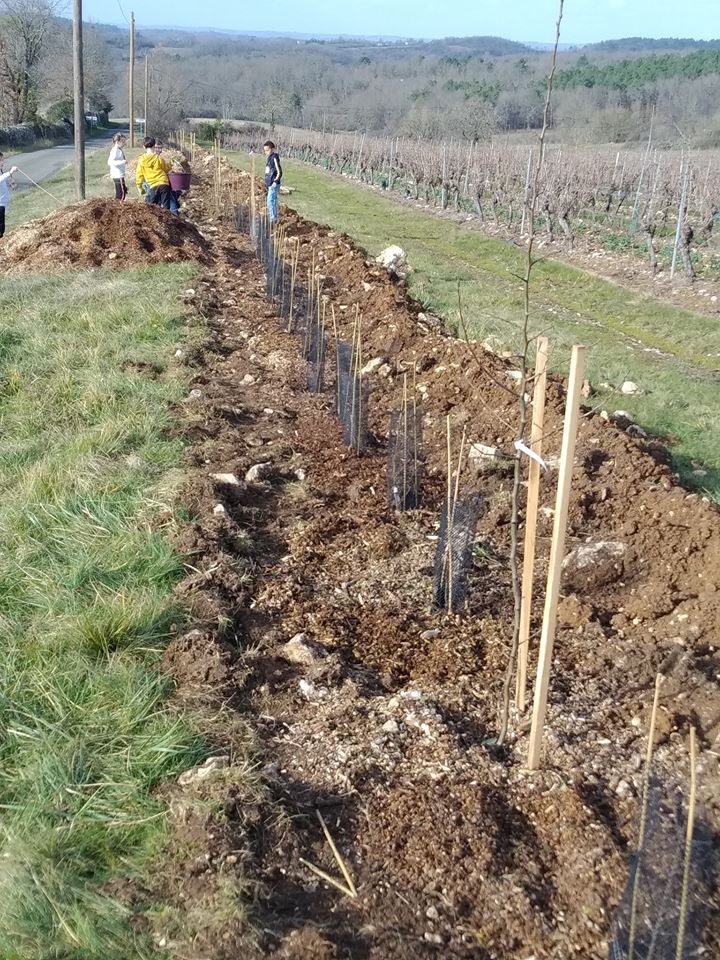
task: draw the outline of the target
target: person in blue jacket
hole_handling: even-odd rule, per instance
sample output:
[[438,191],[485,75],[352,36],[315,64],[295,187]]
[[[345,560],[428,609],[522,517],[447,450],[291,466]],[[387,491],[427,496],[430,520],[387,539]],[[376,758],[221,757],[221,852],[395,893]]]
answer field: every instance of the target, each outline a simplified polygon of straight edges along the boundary
[[266,158],[265,176],[264,181],[268,191],[267,198],[267,206],[269,219],[271,224],[276,223],[279,217],[278,198],[282,176],[282,168],[275,144],[270,140],[266,140],[263,147]]

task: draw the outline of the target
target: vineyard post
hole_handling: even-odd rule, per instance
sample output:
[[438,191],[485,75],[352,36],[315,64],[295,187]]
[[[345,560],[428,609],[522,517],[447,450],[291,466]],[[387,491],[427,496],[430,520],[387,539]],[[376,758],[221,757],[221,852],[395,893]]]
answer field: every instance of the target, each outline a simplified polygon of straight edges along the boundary
[[572,351],[559,470],[559,476],[542,628],[528,757],[528,767],[532,770],[537,769],[539,765],[556,626],[571,485],[580,405],[585,349],[584,345],[575,345]]
[[680,202],[678,211],[677,224],[675,236],[671,266],[670,277],[672,279],[675,273],[677,258],[684,221],[684,215],[686,203],[689,178],[689,162],[685,162],[684,176],[683,176],[681,163],[681,177],[682,185]]
[[525,187],[523,208],[520,232],[521,236],[524,235],[526,218],[529,212],[528,209],[528,198],[530,186],[532,157],[533,153],[533,148],[531,147],[529,152],[527,166]]
[[[522,582],[522,601],[518,647],[518,659],[516,693],[516,707],[522,713],[525,709],[528,656],[536,538],[541,466],[535,459],[530,458],[527,501],[525,521],[525,537]],[[537,345],[537,355],[532,406],[533,406],[531,441],[531,450],[541,456],[544,426],[548,350],[548,341],[546,337],[539,337]]]
[[471,139],[469,147],[468,154],[464,184],[464,196],[469,197],[469,188],[470,172],[474,147],[474,141]]
[[447,176],[447,143],[445,140],[443,143],[442,170],[441,197],[441,206],[443,210],[447,209],[448,203]]
[[631,215],[631,232],[635,233],[637,226],[637,213],[642,184],[652,145],[653,127],[655,109],[653,105],[650,122],[650,127],[648,141],[642,164],[634,203]]
[[362,156],[364,143],[365,139],[365,132],[363,132],[359,148],[358,153],[355,171],[355,179],[360,179],[361,163]]

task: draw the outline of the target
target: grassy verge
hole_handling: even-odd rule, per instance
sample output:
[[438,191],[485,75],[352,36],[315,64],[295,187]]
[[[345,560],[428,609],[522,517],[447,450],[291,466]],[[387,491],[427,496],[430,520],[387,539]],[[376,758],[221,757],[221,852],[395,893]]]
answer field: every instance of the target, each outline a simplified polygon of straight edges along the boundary
[[[688,480],[720,500],[720,328],[715,320],[641,296],[564,264],[549,260],[538,265],[533,280],[534,329],[551,337],[554,370],[566,370],[572,343],[583,342],[588,345],[588,375],[598,393],[592,400],[606,409],[626,409],[652,434],[671,439],[676,469]],[[518,346],[523,294],[518,276],[522,271],[524,251],[512,245],[487,237],[303,164],[284,160],[285,182],[296,190],[283,200],[304,216],[347,233],[372,256],[391,243],[400,243],[407,251],[412,268],[410,292],[455,328],[458,322],[458,280],[462,286],[463,309],[473,336],[508,350]],[[638,383],[643,394],[625,397],[616,390],[626,379]],[[235,162],[249,170],[249,159],[243,154],[230,154]],[[700,466],[706,473],[693,473]]]
[[151,792],[155,784],[194,764],[203,749],[188,722],[167,710],[168,683],[154,669],[169,629],[183,617],[170,598],[182,566],[160,527],[169,525],[182,445],[168,436],[168,404],[182,397],[185,387],[172,369],[153,379],[143,373],[142,363],[164,364],[174,349],[183,319],[175,294],[190,279],[191,267],[169,266],[130,272],[90,271],[4,280],[0,288],[0,836],[0,953],[4,960],[46,960],[51,957],[79,960],[118,960],[152,955],[152,947],[133,931],[123,906],[101,892],[109,878],[139,870],[165,842],[166,814]]

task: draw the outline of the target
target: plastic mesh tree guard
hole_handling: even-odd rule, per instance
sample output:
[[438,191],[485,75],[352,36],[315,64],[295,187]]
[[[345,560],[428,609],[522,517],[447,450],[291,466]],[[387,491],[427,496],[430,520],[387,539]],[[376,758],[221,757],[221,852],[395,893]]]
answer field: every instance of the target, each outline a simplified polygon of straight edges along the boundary
[[[644,842],[631,861],[628,883],[614,918],[608,956],[610,960],[677,960],[684,887],[687,814],[681,793],[676,789],[669,798],[667,787],[656,777],[650,781]],[[700,819],[696,819],[694,830],[686,895],[686,910],[684,918],[684,935],[680,960],[709,956],[702,947],[702,935],[714,878],[711,832]]]
[[322,392],[324,385],[324,377],[325,361],[327,349],[327,338],[323,331],[317,331],[312,340],[308,360],[308,391],[316,393]]
[[340,413],[340,419],[342,424],[344,441],[357,455],[361,455],[367,448],[368,401],[369,395],[368,382],[357,373],[341,371],[339,379],[341,408]]
[[420,405],[406,403],[402,408],[391,413],[388,443],[387,484],[388,506],[398,512],[420,508],[423,464],[422,435],[423,413]]
[[466,586],[466,576],[472,560],[472,549],[477,523],[482,513],[484,502],[480,494],[472,493],[450,505],[445,501],[440,516],[440,527],[434,566],[434,581],[433,604],[436,608],[457,611],[462,605],[464,599]]

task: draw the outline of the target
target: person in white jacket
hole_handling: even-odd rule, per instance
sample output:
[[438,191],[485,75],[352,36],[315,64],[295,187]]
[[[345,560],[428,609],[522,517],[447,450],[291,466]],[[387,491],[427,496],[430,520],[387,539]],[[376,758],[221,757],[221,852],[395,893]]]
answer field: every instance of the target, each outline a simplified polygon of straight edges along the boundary
[[3,237],[5,230],[5,220],[6,210],[9,206],[11,193],[10,192],[10,177],[19,169],[13,165],[8,172],[3,172],[3,166],[4,154],[0,151],[0,238]]
[[115,190],[115,198],[122,201],[126,199],[127,193],[127,189],[125,181],[126,167],[126,160],[123,149],[126,142],[126,137],[121,134],[115,134],[113,138],[112,144],[107,163],[110,169],[110,175],[114,182]]

